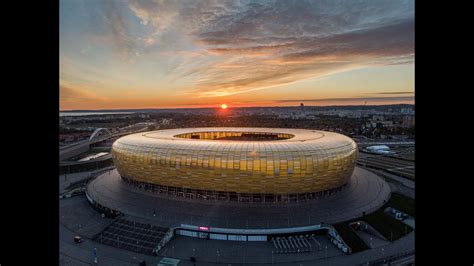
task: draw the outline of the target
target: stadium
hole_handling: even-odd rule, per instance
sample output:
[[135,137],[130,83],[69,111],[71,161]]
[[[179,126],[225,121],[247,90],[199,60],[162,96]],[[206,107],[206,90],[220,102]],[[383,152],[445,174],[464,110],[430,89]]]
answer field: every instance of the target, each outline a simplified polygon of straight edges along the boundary
[[325,230],[342,248],[346,246],[329,224],[350,220],[375,211],[381,207],[390,196],[390,188],[387,183],[376,175],[355,166],[358,155],[357,145],[351,138],[337,133],[313,130],[272,128],[189,128],[153,131],[127,135],[116,140],[112,146],[112,157],[116,168],[93,179],[86,187],[86,197],[96,210],[114,216],[138,217],[162,228],[169,228],[169,234],[211,239],[246,241],[267,241],[274,236]]
[[115,142],[112,148],[114,162],[122,178],[126,183],[144,187],[157,192],[173,193],[190,198],[214,199],[237,201],[268,202],[310,199],[320,194],[333,192],[347,183],[354,169],[357,156],[357,146],[350,138],[335,133],[311,130],[291,129],[223,128],[217,130],[210,128],[177,129],[135,134],[121,138]]

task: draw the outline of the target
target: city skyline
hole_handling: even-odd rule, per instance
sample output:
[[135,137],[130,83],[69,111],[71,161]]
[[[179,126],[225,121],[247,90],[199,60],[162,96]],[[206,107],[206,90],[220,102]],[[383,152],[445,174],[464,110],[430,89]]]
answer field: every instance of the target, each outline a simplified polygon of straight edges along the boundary
[[414,1],[379,1],[375,2],[307,1],[150,1],[98,2],[62,0],[60,4],[60,110],[68,110],[217,107],[226,103],[229,107],[264,106],[293,106],[303,102],[307,105],[364,105],[414,103]]

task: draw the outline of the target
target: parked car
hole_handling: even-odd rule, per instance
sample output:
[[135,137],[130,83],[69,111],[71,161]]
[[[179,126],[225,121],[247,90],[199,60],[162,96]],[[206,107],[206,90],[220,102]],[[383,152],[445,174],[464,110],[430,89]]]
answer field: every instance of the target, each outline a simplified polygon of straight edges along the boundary
[[83,239],[79,236],[75,236],[74,238],[74,242],[77,243],[82,243],[83,241]]

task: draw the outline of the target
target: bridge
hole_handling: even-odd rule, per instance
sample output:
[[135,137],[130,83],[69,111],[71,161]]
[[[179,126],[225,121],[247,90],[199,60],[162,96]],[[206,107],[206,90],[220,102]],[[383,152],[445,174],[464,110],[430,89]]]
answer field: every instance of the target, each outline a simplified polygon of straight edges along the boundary
[[97,128],[91,135],[88,139],[77,142],[61,147],[60,146],[59,152],[60,162],[68,159],[83,153],[89,150],[92,145],[98,143],[102,142],[108,139],[119,137],[126,135],[143,131],[144,131],[148,128],[146,127],[138,129],[134,129],[133,127],[126,127],[129,129],[122,132],[119,132],[114,134],[109,130],[105,128]]
[[97,128],[91,135],[89,139],[89,142],[95,141],[95,140],[99,139],[113,135],[107,128]]

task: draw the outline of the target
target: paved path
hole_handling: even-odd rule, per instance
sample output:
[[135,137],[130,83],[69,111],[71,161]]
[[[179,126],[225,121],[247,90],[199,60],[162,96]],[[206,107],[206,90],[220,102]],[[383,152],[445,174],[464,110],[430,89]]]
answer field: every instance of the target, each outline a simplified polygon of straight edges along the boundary
[[91,265],[93,262],[93,248],[96,247],[98,256],[99,265],[108,265],[127,266],[132,265],[136,266],[140,260],[145,259],[149,264],[154,260],[156,266],[158,258],[154,257],[150,257],[143,255],[130,252],[103,245],[85,238],[84,242],[78,244],[73,242],[73,238],[76,234],[75,232],[68,229],[61,225],[60,226],[60,255],[64,256],[65,260],[69,260],[73,263],[79,265]]
[[[309,266],[312,265],[330,265],[335,266],[358,265],[371,261],[414,249],[414,231],[409,234],[391,243],[387,242],[383,245],[376,248],[349,255],[344,254],[333,246],[327,239],[322,238],[318,238],[323,247],[328,246],[328,249],[323,248],[323,250],[310,253],[290,254],[274,254],[272,258],[270,243],[253,243],[248,247],[249,242],[235,243],[226,243],[229,247],[224,244],[225,241],[211,240],[203,240],[191,238],[178,238],[167,245],[167,249],[161,254],[172,256],[173,254],[172,246],[174,241],[174,256],[181,259],[180,266],[191,265],[189,258],[194,254],[198,261],[197,266],[212,265],[256,265],[264,263],[267,265],[272,265],[272,260],[275,265]],[[206,252],[204,256],[200,255],[199,251]],[[216,254],[219,249],[219,256]]]
[[386,240],[365,232],[363,231],[356,231],[357,234],[368,246],[373,248],[383,246],[385,245],[390,242]]
[[[153,220],[165,227],[173,227],[182,224],[202,225],[227,228],[280,228],[313,225],[323,223],[334,223],[360,217],[363,212],[370,213],[380,208],[389,197],[390,191],[388,184],[376,175],[360,168],[356,168],[352,178],[343,190],[330,196],[310,201],[295,203],[268,203],[264,204],[252,203],[245,203],[199,200],[189,200],[181,198],[171,199],[167,196],[161,196],[143,191],[139,191],[123,183],[116,170],[103,174],[91,182],[87,188],[88,195],[101,205],[117,210],[129,215]],[[157,213],[153,218],[153,211]]]
[[113,221],[113,219],[105,217],[104,218],[96,211],[92,208],[85,197],[86,196],[76,196],[66,199],[60,200],[60,223],[64,225],[67,228],[75,232],[81,236],[87,238],[91,238],[97,234],[101,231]]
[[96,175],[104,172],[105,171],[111,170],[115,168],[116,167],[110,166],[112,167],[107,167],[100,169],[91,171],[75,173],[60,175],[59,176],[59,181],[60,189],[59,194],[61,194],[67,191],[67,187],[71,184],[86,179],[92,175]]
[[254,265],[259,264],[272,265],[272,260],[275,265],[337,265],[356,265],[402,252],[414,249],[414,232],[390,244],[351,255],[345,255],[331,244],[326,237],[317,237],[323,247],[327,246],[327,252],[325,248],[320,251],[310,253],[292,254],[271,254],[272,246],[270,242],[240,242],[196,239],[196,238],[177,237],[168,244],[158,257],[153,257],[135,253],[100,244],[85,237],[83,243],[77,244],[73,242],[73,237],[78,234],[77,223],[83,223],[83,230],[87,231],[103,218],[88,206],[84,195],[60,201],[60,215],[66,213],[72,215],[76,213],[76,220],[70,219],[63,219],[60,224],[60,265],[92,265],[93,259],[92,250],[95,246],[98,251],[99,265],[116,265],[120,266],[137,265],[140,260],[145,260],[148,265],[157,265],[159,260],[164,257],[174,257],[180,259],[179,266],[189,266],[194,264],[189,261],[190,256],[195,256],[198,260],[197,266],[226,265]]
[[[414,232],[391,243],[351,255],[346,255],[337,249],[325,238],[318,238],[324,247],[328,241],[328,249],[311,253],[276,255],[271,253],[272,247],[270,242],[243,242],[208,240],[181,237],[177,237],[168,244],[158,257],[153,257],[135,253],[100,244],[91,240],[87,237],[98,231],[107,222],[88,205],[84,195],[59,201],[61,219],[60,228],[60,265],[92,265],[93,258],[92,249],[97,246],[98,251],[99,265],[137,265],[140,260],[144,259],[148,265],[156,265],[163,256],[175,257],[181,259],[179,266],[194,265],[188,260],[192,256],[198,258],[197,266],[212,265],[253,265],[261,263],[283,265],[359,265],[363,263],[414,249]],[[138,193],[128,187],[124,190],[120,189],[116,191],[112,188],[114,198],[119,191],[119,200],[126,199],[132,201],[125,208],[130,214],[141,213],[141,218],[152,219],[150,206],[135,205],[140,203],[143,196],[153,200],[152,209],[166,211],[170,211],[190,204],[186,201],[180,201],[178,206],[172,204],[169,206],[162,198]],[[184,211],[189,211],[193,214],[200,213],[213,215],[220,210],[208,211],[209,205],[215,205],[215,202],[205,202],[194,206],[185,208]],[[280,218],[294,214],[296,218],[300,217],[293,212],[294,206],[289,205],[282,207],[273,207],[270,213],[276,215],[280,209]],[[82,244],[73,243],[73,237],[78,234],[83,235],[85,240]],[[236,216],[242,215],[237,206],[232,209]],[[342,199],[337,197],[329,197],[327,201],[336,202]],[[318,208],[317,204],[309,202],[307,207]],[[379,189],[385,190],[388,186],[384,181]],[[367,174],[366,170],[356,168],[358,173]],[[157,216],[154,221],[159,223],[165,220]],[[366,194],[370,194],[371,188],[362,191]],[[227,214],[230,219],[234,219],[231,212]],[[365,182],[358,182],[354,185],[361,186]],[[113,176],[113,172],[104,175]],[[108,197],[107,201],[116,201]],[[369,173],[369,178],[375,175]],[[177,222],[171,219],[167,222]],[[296,223],[290,220],[291,225]],[[337,215],[338,211],[331,213]],[[120,194],[126,192],[126,196]],[[136,209],[142,209],[142,213]],[[249,212],[253,215],[256,212]]]
[[[93,234],[98,232],[112,220],[108,218],[104,218],[89,205],[84,195],[60,200],[60,224],[59,228],[60,238],[60,261],[66,265],[91,265],[93,261],[93,248],[96,247],[98,252],[99,265],[116,265],[120,266],[137,265],[141,259],[145,259],[149,266],[152,261],[156,265],[160,258],[148,256],[114,248],[109,246],[98,243],[90,239]],[[83,243],[74,243],[73,236],[80,235],[84,241]]]
[[[413,181],[402,178],[395,175],[389,174],[378,170],[370,169],[366,169],[373,172],[384,178],[388,183],[391,189],[392,193],[398,193],[403,195],[412,199],[415,199],[415,182]],[[399,179],[402,179],[403,182],[400,182]]]
[[[312,260],[323,259],[327,257],[342,256],[347,256],[332,244],[326,236],[321,236],[317,237],[317,241],[324,247],[321,251],[317,250],[312,252],[285,254],[272,254],[273,246],[272,242],[240,242],[230,241],[208,240],[178,236],[174,239],[160,252],[160,256],[172,257],[177,258],[184,262],[189,262],[190,257],[193,256],[198,260],[197,266],[202,265],[212,265],[218,263],[237,265],[243,265],[244,263],[249,265],[256,264],[271,264],[273,258],[273,263],[291,263],[297,261],[305,261],[306,263]],[[313,246],[317,245],[312,241]]]
[[336,258],[332,258],[326,261],[320,261],[314,262],[314,265],[321,265],[321,264],[337,266],[341,265],[356,265],[382,258],[397,254],[406,251],[413,250],[415,247],[415,232],[413,231],[407,235],[387,245],[371,249],[347,256],[343,256]]

